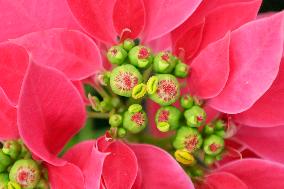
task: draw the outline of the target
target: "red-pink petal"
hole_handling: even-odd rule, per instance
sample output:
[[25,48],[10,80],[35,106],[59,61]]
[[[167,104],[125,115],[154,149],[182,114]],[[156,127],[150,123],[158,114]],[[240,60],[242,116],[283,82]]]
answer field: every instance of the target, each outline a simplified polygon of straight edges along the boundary
[[145,29],[143,33],[143,38],[148,41],[158,38],[174,29],[184,22],[195,10],[201,2],[201,0],[181,0],[177,1],[165,0],[144,0],[146,12],[146,25]]
[[143,144],[136,144],[134,145],[130,145],[131,149],[134,151],[137,158],[142,177],[142,187],[140,188],[147,189],[158,189],[156,188],[171,189],[175,188],[182,189],[195,189],[189,177],[175,160],[166,152],[154,146]]
[[17,104],[23,78],[27,68],[29,61],[29,56],[25,49],[24,48],[14,44],[10,43],[1,43],[0,46],[0,76],[1,74],[0,81],[0,85],[12,103],[15,105]]
[[217,96],[221,92],[225,85],[227,81],[229,74],[230,67],[229,62],[229,54],[230,34],[228,33],[225,37],[221,39],[216,42],[212,43],[203,50],[201,52],[193,61],[191,65],[191,70],[190,75],[188,78],[188,84],[190,88],[191,93],[194,95],[204,99],[211,98]]
[[284,92],[284,58],[282,58],[282,60],[279,71],[278,75],[274,82],[270,88],[252,107],[246,111],[239,114],[234,115],[233,117],[235,121],[244,125],[246,125],[258,127],[268,127],[275,126],[284,125],[284,98],[283,100]]
[[284,163],[284,153],[283,146],[284,130],[284,126],[273,127],[267,128],[259,128],[249,127],[243,126],[237,133],[236,137],[240,142],[244,143],[247,147],[258,155],[266,159],[268,159],[279,162]]
[[[232,31],[239,27],[245,23],[250,21],[256,18],[259,8],[261,4],[261,0],[255,0],[257,1],[244,2],[240,2],[227,5],[215,9],[206,16],[205,21],[204,33],[201,48],[205,47],[212,42],[217,40],[223,37],[228,31]],[[242,11],[245,10],[247,11]]]
[[107,189],[130,189],[133,185],[135,181],[137,175],[138,169],[137,160],[134,153],[127,145],[120,141],[115,141],[115,142],[108,144],[107,148],[103,151],[106,152],[110,152],[110,154],[106,157],[103,168],[103,178]]
[[70,163],[67,163],[66,161],[65,165],[59,166],[57,167],[52,165],[46,164],[46,165],[48,172],[48,176],[51,188],[56,189],[80,189],[85,188],[84,183],[84,178],[82,173],[80,169],[76,166]]
[[168,34],[162,37],[155,40],[150,41],[152,42],[147,43],[147,46],[151,47],[151,48],[155,54],[156,53],[162,51],[171,51],[172,49],[172,43],[171,36],[172,35]]
[[65,73],[70,79],[75,80],[80,80],[84,78],[88,77],[99,71],[103,69],[100,52],[97,46],[90,37],[84,34],[79,31],[74,30],[62,29],[51,29],[43,31],[31,33],[24,36],[11,41],[23,46],[30,52],[33,59],[36,63],[47,65],[55,68]]
[[145,10],[144,5],[142,0],[116,0],[113,11],[113,23],[117,33],[119,34],[123,34],[123,32],[127,32],[125,33],[127,36],[123,35],[124,38],[130,38],[134,39],[140,34],[144,27],[145,23]]
[[202,40],[204,24],[204,21],[190,28],[176,39],[173,39],[174,47],[174,51],[176,55],[183,59],[188,63],[190,63],[189,60],[191,60],[196,54],[200,46]]
[[66,1],[50,0],[23,0],[25,1],[17,0],[0,0],[0,10],[1,14],[0,21],[1,22],[0,29],[0,41],[18,37],[27,33],[52,28],[61,27],[74,28],[78,28],[78,26],[75,21],[75,20],[70,12]]
[[104,42],[110,43],[114,43],[117,35],[114,29],[112,19],[112,13],[115,1],[116,0],[95,0],[97,1],[91,0],[67,0],[67,1],[72,12],[75,17],[79,22],[84,29],[90,34],[97,39]]
[[283,13],[278,14],[267,18],[257,20],[253,22],[249,23],[234,31],[231,36],[230,53],[230,75],[224,90],[216,97],[210,101],[210,105],[220,111],[233,114],[242,112],[249,108],[267,91],[277,76],[282,55],[283,39],[284,30]]
[[68,151],[64,156],[64,159],[76,165],[82,170],[85,180],[86,189],[99,189],[100,187],[100,183],[104,161],[107,155],[106,153],[99,152],[95,147],[95,141],[86,141],[76,145],[69,150]]
[[54,165],[62,165],[62,160],[58,159],[56,156],[61,150],[70,138],[78,132],[83,127],[85,120],[85,113],[84,104],[78,92],[71,82],[60,72],[52,68],[42,66],[31,62],[23,83],[19,100],[18,117],[18,125],[20,134],[25,143],[36,156]]
[[15,139],[19,137],[18,131],[17,122],[16,108],[12,105],[11,104],[9,100],[1,88],[0,86],[0,140]]
[[206,177],[203,184],[206,186],[196,187],[199,189],[208,189],[208,187],[214,189],[248,189],[247,185],[244,183],[237,177],[232,174],[224,172],[216,172],[218,173],[213,173],[207,176]]
[[223,171],[228,172],[236,176],[245,183],[248,187],[248,188],[255,189],[279,189],[283,188],[284,184],[284,166],[281,164],[276,163],[269,161],[258,159],[242,159],[244,160],[235,161],[226,165],[220,169]]

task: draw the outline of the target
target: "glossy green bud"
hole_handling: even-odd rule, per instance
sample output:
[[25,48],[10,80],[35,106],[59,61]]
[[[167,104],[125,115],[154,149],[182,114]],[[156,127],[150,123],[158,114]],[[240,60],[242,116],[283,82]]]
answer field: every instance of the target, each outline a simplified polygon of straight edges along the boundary
[[133,66],[134,65],[127,64],[125,65],[119,66],[112,70],[110,78],[110,85],[113,92],[118,95],[127,97],[131,97],[132,95],[132,91],[134,87],[142,82],[142,76],[138,69]]
[[108,50],[107,55],[107,59],[108,59],[110,63],[114,64],[118,64],[119,65],[123,63],[124,63],[124,62],[127,57],[127,52],[120,46],[113,46]]
[[140,132],[145,129],[146,126],[148,121],[146,114],[143,110],[139,110],[141,111],[127,111],[124,113],[123,120],[123,127],[128,131],[131,133],[135,134]]
[[129,52],[128,56],[131,64],[137,67],[141,68],[145,68],[149,66],[152,62],[153,60],[153,56],[150,48],[143,46],[139,45],[132,48]]
[[7,155],[8,155],[13,159],[17,159],[17,158],[19,155],[21,151],[21,146],[18,142],[17,140],[8,140],[10,141],[5,141],[3,145],[2,151]]
[[180,102],[181,106],[185,109],[189,109],[190,108],[194,105],[194,101],[193,97],[188,94],[187,95],[183,95],[181,98]]
[[0,173],[5,171],[8,167],[8,166],[12,164],[12,160],[9,155],[4,154],[2,150],[0,150]]
[[224,148],[224,139],[221,137],[216,135],[212,135],[208,137],[204,140],[204,143],[203,148],[206,154],[215,156],[216,155],[222,152]]
[[125,39],[123,43],[123,47],[126,51],[130,51],[136,44],[135,44],[134,40],[130,39]]
[[[179,126],[179,122],[181,115],[181,113],[176,107],[172,106],[164,106],[166,107],[161,107],[157,112],[155,117],[155,121],[157,126],[162,122],[168,123],[170,127],[169,128],[170,130],[174,130],[178,128]],[[165,125],[166,124],[162,124],[161,126]]]
[[206,135],[210,135],[214,133],[214,125],[210,123],[208,124],[206,124],[203,129],[203,133]]
[[22,189],[31,189],[35,188],[38,183],[40,179],[40,175],[41,175],[38,164],[33,160],[31,159],[24,159],[20,160],[17,160],[12,167],[9,174],[9,178],[11,182],[16,183],[20,185]]
[[167,106],[172,104],[176,102],[178,99],[180,95],[180,87],[178,82],[175,76],[168,74],[158,74],[156,76],[158,80],[158,85],[156,90],[155,93],[151,94],[149,94],[150,99],[159,104],[162,106]]
[[187,125],[193,127],[198,127],[200,126],[205,122],[206,118],[206,113],[203,108],[202,108],[198,106],[194,106],[189,109],[187,109],[184,113],[184,114],[186,121]]
[[175,141],[174,139],[173,146],[177,149],[185,149],[191,153],[192,152],[193,152],[201,147],[203,141],[201,136],[197,129],[184,126],[177,130]]
[[180,61],[179,61],[175,67],[174,73],[176,77],[184,78],[188,76],[189,68],[189,66],[188,65],[183,63]]
[[176,64],[176,58],[169,52],[160,52],[155,56],[153,64],[153,69],[156,73],[160,73],[167,74],[172,72]]
[[225,137],[226,133],[224,130],[219,130],[214,133],[214,134],[219,136],[223,138]]
[[121,125],[122,123],[122,116],[118,114],[114,114],[110,116],[109,120],[109,124],[113,127],[117,127]]
[[7,189],[7,187],[9,180],[9,175],[6,173],[1,173],[0,176],[0,189]]
[[215,129],[218,130],[224,130],[225,126],[225,125],[224,121],[219,119],[219,121],[218,119],[215,123]]
[[127,132],[124,128],[118,128],[117,134],[119,138],[124,138],[126,136]]
[[210,155],[205,155],[204,158],[204,163],[209,166],[213,164],[215,161],[215,157]]

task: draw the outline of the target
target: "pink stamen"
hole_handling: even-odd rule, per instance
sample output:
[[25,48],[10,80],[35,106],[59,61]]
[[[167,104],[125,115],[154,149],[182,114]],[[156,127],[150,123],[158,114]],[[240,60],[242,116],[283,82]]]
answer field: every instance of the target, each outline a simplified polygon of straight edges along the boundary
[[169,56],[168,54],[164,54],[161,56],[162,60],[163,60],[167,62],[169,62],[170,57]]
[[196,135],[191,135],[188,137],[187,138],[185,142],[185,145],[186,149],[190,151],[190,152],[195,150],[196,146],[198,143],[198,139]]
[[140,126],[144,124],[145,120],[143,114],[140,112],[138,112],[134,114],[131,116],[131,121],[135,122],[136,124]]
[[149,56],[150,55],[147,49],[145,48],[141,48],[138,54],[138,58],[141,59],[147,59]]
[[167,122],[169,118],[170,113],[168,113],[170,112],[166,110],[162,110],[160,113],[159,117],[158,118],[158,122]]

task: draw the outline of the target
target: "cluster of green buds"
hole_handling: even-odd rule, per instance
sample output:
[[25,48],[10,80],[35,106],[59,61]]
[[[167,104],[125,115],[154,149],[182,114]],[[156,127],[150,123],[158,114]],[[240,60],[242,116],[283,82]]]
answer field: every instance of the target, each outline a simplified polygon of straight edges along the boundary
[[15,140],[9,140],[3,142],[0,151],[0,188],[3,189],[49,189],[48,179],[46,170],[42,166],[40,162],[33,160],[29,151],[21,141]]

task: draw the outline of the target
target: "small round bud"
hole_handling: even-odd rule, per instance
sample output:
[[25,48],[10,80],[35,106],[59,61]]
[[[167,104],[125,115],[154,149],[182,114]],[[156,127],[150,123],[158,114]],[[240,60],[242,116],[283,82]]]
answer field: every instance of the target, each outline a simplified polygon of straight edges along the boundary
[[170,127],[170,130],[174,130],[178,128],[179,124],[180,116],[181,118],[181,113],[176,107],[172,106],[164,106],[166,107],[161,107],[157,112],[155,117],[155,121],[157,125],[157,127],[159,123],[164,122],[168,123]]
[[219,136],[223,138],[226,136],[226,132],[223,130],[219,130],[214,133],[214,134]]
[[127,53],[122,47],[118,46],[114,46],[110,48],[107,53],[107,59],[108,59],[110,63],[114,64],[118,64],[119,65],[123,63],[127,56]]
[[191,165],[195,163],[195,160],[193,156],[186,150],[180,149],[182,150],[176,150],[174,154],[176,160],[181,163],[185,165]]
[[191,170],[191,172],[192,176],[196,177],[200,177],[204,176],[204,172],[201,168],[195,167],[194,166]]
[[206,113],[203,108],[202,108],[198,106],[194,106],[189,109],[187,109],[184,113],[184,117],[185,115],[187,125],[193,127],[198,127],[202,125],[206,119]]
[[19,158],[24,159],[30,159],[32,155],[31,154],[30,152],[25,145],[22,140],[18,140],[18,141],[21,146],[21,152]]
[[113,127],[117,127],[121,125],[122,121],[122,116],[118,114],[114,114],[110,116],[109,120],[109,124]]
[[218,130],[224,130],[225,126],[225,125],[224,121],[219,119],[219,120],[216,121],[215,125],[215,129]]
[[179,61],[176,66],[174,72],[175,76],[178,77],[183,78],[187,77],[189,69],[189,66],[188,65],[183,63]]
[[156,91],[158,87],[158,80],[159,80],[157,76],[152,76],[147,82],[147,90],[148,94],[154,94]]
[[120,102],[121,103],[119,98],[117,97],[112,97],[111,99],[111,103],[114,108],[118,108],[120,106]]
[[177,132],[176,137],[173,143],[173,146],[177,149],[185,149],[191,153],[200,148],[202,144],[202,137],[198,131],[197,129],[193,128],[185,127],[181,127]]
[[118,128],[117,134],[119,138],[124,138],[126,136],[127,132],[124,128]]
[[145,129],[146,125],[148,120],[147,119],[146,113],[142,110],[141,111],[135,112],[126,111],[124,114],[123,119],[123,127],[131,133],[135,134],[140,132]]
[[12,164],[12,160],[9,155],[4,154],[2,150],[0,150],[0,173],[5,171],[6,170],[8,166]]
[[49,189],[50,187],[49,188],[49,183],[44,179],[40,179],[39,183],[37,184],[36,189]]
[[144,96],[147,92],[147,86],[143,83],[141,83],[137,85],[133,88],[132,93],[132,98],[137,99],[144,97]]
[[204,158],[204,163],[209,166],[213,164],[215,161],[215,157],[210,155],[205,155]]
[[155,93],[149,95],[150,99],[159,104],[163,106],[171,105],[172,104],[177,101],[180,95],[180,89],[179,84],[177,80],[173,75],[167,74],[160,74],[155,76],[158,78],[158,85]]
[[212,135],[210,136],[204,140],[204,143],[203,148],[206,154],[210,155],[214,155],[214,156],[220,153],[221,153],[224,148],[224,139],[219,136],[215,135]]
[[125,39],[123,43],[123,47],[126,51],[130,51],[135,45],[135,44],[134,40],[130,39]]
[[131,113],[135,113],[139,112],[144,108],[139,104],[131,104],[133,105],[129,106],[128,111]]
[[0,189],[7,189],[7,187],[9,180],[9,175],[6,173],[1,173],[0,176]]
[[210,124],[209,124],[205,125],[205,126],[203,130],[204,134],[209,135],[210,135],[214,133],[214,125]]
[[140,46],[136,46],[130,50],[128,56],[131,64],[132,64],[137,67],[141,68],[145,68],[152,63],[153,59],[152,53],[150,49],[144,46],[138,45]]
[[99,106],[102,112],[107,112],[111,111],[113,107],[112,106],[111,100],[109,98],[105,98],[102,102],[101,101]]
[[183,95],[181,98],[180,102],[181,106],[185,109],[189,109],[190,108],[194,105],[194,101],[193,97],[188,94],[187,95]]
[[161,132],[168,132],[170,128],[170,124],[167,122],[158,122],[157,125],[157,129]]
[[10,181],[11,181],[18,184],[24,189],[30,189],[35,188],[38,183],[40,179],[40,172],[39,167],[35,161],[31,159],[27,159],[23,160],[23,159],[15,162],[10,171],[9,175]]
[[133,88],[142,82],[142,76],[138,70],[133,66],[129,64],[127,64],[125,65],[119,66],[112,70],[110,78],[110,85],[113,92],[118,95],[127,97],[131,97]]
[[21,151],[21,145],[17,142],[19,141],[13,140],[8,140],[10,141],[5,141],[3,145],[2,151],[7,155],[8,155],[13,159],[17,159],[17,158],[19,155]]
[[153,66],[153,70],[157,73],[165,73],[163,74],[171,73],[173,70],[176,64],[176,60],[174,56],[169,52],[160,52],[155,56]]

